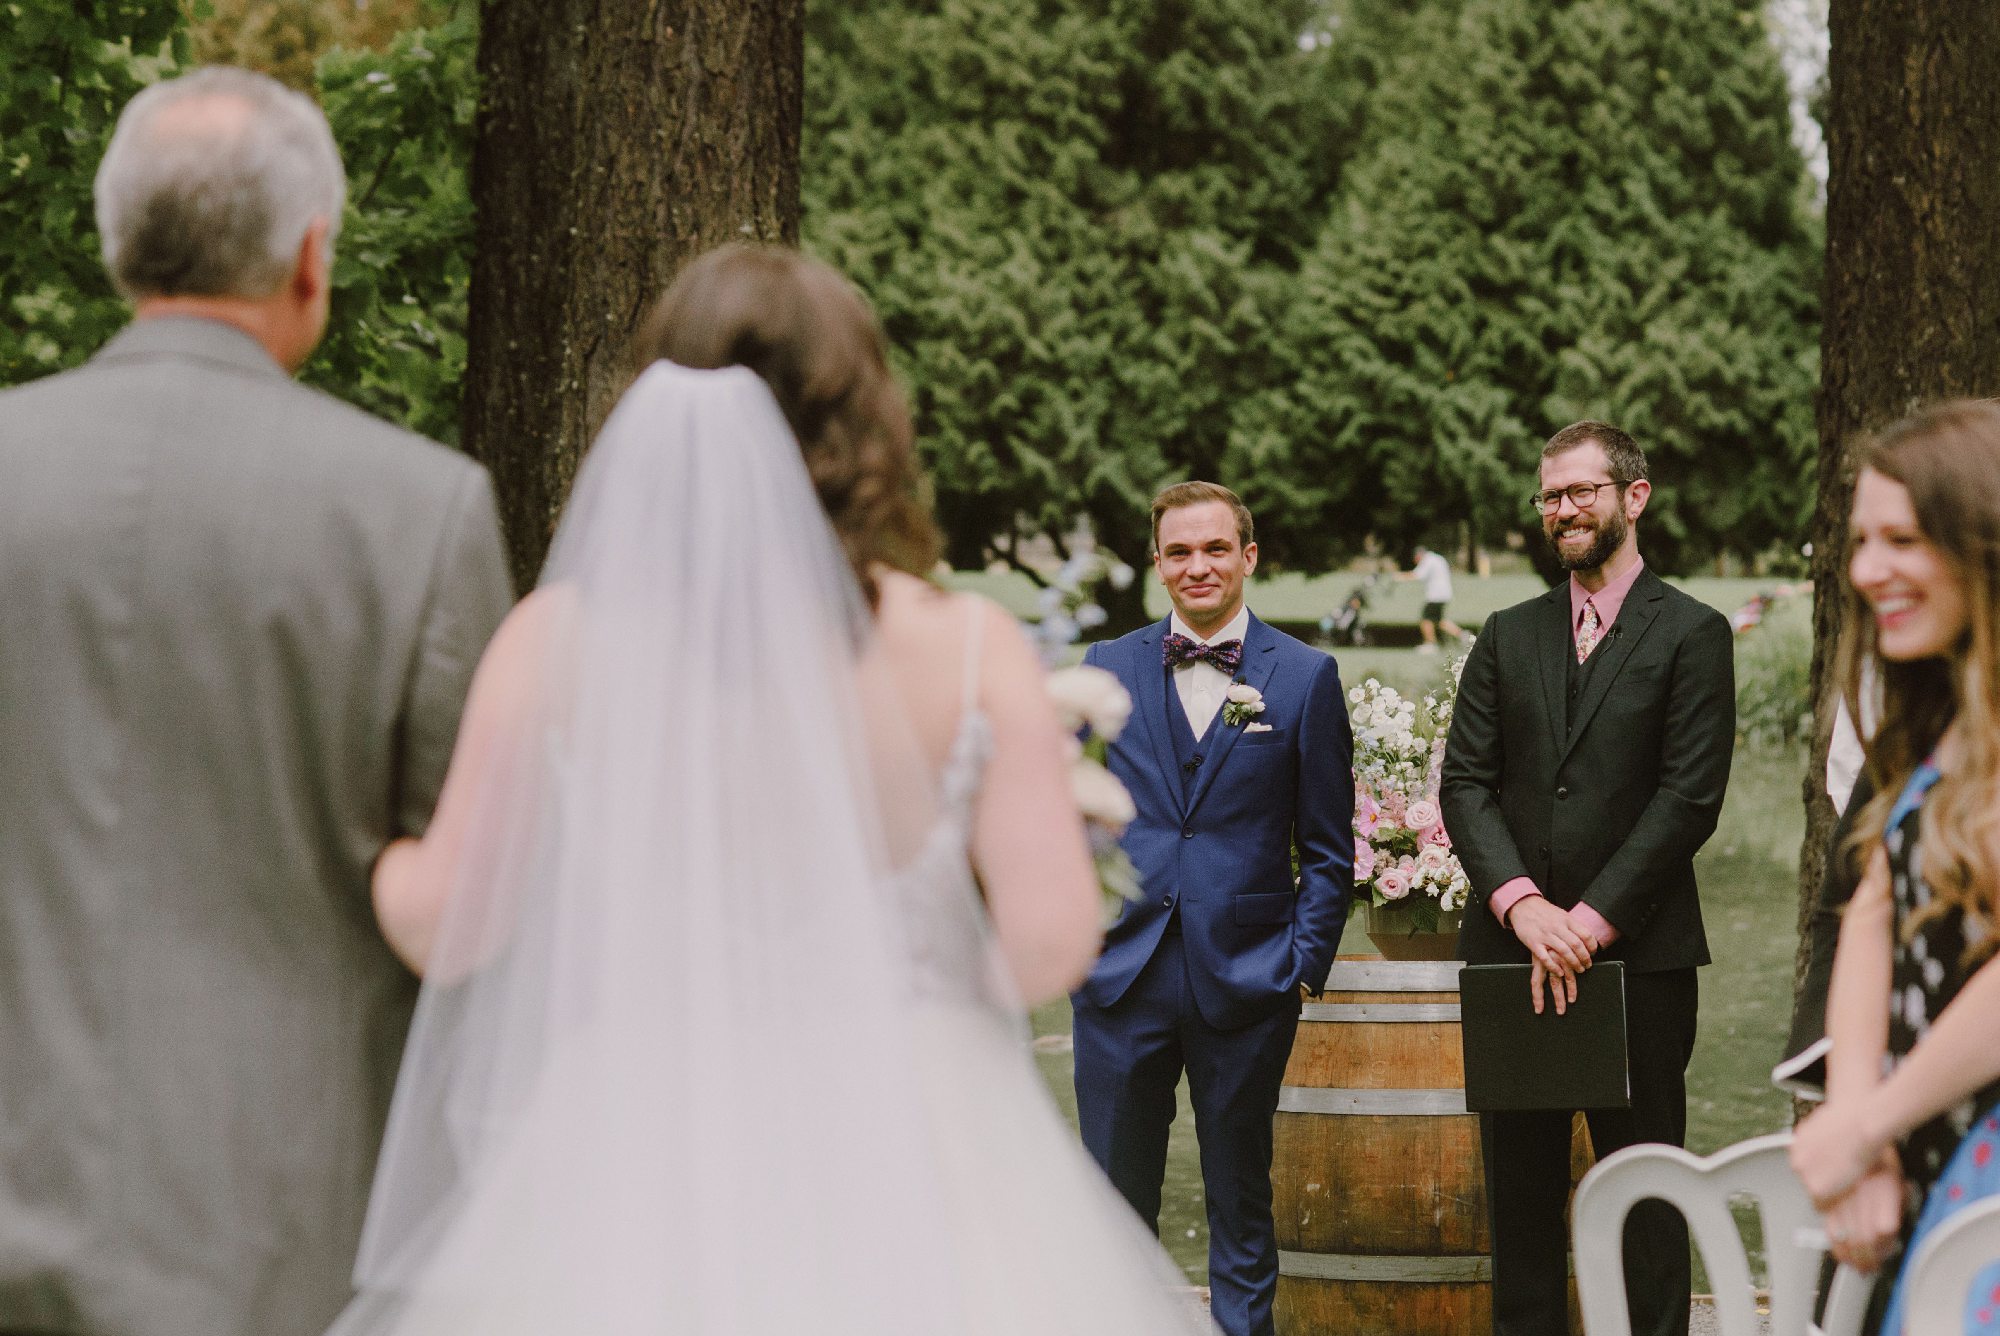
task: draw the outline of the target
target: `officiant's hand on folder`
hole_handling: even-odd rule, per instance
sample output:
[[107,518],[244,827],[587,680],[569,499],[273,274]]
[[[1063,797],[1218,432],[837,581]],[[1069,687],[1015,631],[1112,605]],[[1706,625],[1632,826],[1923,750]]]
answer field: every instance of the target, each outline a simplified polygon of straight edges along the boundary
[[1543,990],[1545,985],[1558,1016],[1565,1013],[1568,1004],[1576,1000],[1576,976],[1589,968],[1600,945],[1590,933],[1578,927],[1570,914],[1536,893],[1525,896],[1508,910],[1507,925],[1529,951],[1533,959],[1529,982],[1533,1010],[1538,1016],[1544,1010]]

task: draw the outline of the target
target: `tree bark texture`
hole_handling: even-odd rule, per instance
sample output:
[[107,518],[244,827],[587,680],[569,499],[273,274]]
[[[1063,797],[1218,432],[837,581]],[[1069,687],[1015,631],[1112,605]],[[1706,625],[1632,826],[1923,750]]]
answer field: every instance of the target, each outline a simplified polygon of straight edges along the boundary
[[1828,132],[1829,164],[1819,426],[1818,500],[1810,531],[1815,599],[1812,689],[1816,723],[1804,792],[1808,818],[1800,862],[1801,976],[1804,964],[1803,928],[1819,886],[1835,816],[1823,782],[1838,685],[1834,671],[1858,438],[1939,397],[2000,394],[2000,95],[2000,26],[1988,0],[1831,0]]
[[482,87],[473,170],[478,239],[471,277],[468,368],[463,420],[465,448],[493,472],[517,587],[527,589],[540,571],[557,515],[589,441],[630,377],[633,337],[651,306],[686,259],[731,239],[797,243],[803,70],[803,0],[485,0],[479,59]]

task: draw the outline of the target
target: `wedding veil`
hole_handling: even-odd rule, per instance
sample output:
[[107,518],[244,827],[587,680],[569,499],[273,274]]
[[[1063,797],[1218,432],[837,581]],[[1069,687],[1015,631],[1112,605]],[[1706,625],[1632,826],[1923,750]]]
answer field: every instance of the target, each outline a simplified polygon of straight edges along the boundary
[[936,812],[932,774],[887,685],[858,669],[873,621],[776,401],[750,370],[693,371],[662,362],[644,372],[616,408],[583,466],[525,622],[535,643],[500,754],[476,776],[475,821],[408,1045],[357,1264],[358,1298],[335,1331],[506,1333],[939,1333],[959,1330],[950,1242],[925,1227],[939,1212],[909,1022],[912,969],[892,888],[892,867]]

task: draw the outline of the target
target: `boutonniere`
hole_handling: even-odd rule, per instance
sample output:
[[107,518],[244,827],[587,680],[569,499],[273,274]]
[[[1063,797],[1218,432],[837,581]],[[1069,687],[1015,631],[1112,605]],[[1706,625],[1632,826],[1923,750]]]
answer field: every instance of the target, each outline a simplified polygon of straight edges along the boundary
[[1265,707],[1261,693],[1254,687],[1238,682],[1227,688],[1223,717],[1225,725],[1238,726],[1249,724],[1264,711]]

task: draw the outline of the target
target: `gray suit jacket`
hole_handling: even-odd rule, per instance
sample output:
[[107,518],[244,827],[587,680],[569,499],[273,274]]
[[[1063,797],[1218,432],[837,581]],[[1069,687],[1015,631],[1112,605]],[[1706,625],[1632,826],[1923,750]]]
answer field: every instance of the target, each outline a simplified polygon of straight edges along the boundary
[[133,324],[81,369],[0,393],[0,1330],[131,1336],[283,1336],[321,1332],[342,1306],[416,983],[385,947],[371,915],[369,868],[389,839],[422,830],[437,797],[474,663],[511,600],[489,483],[476,464],[291,381],[245,334],[211,321],[168,317]]

